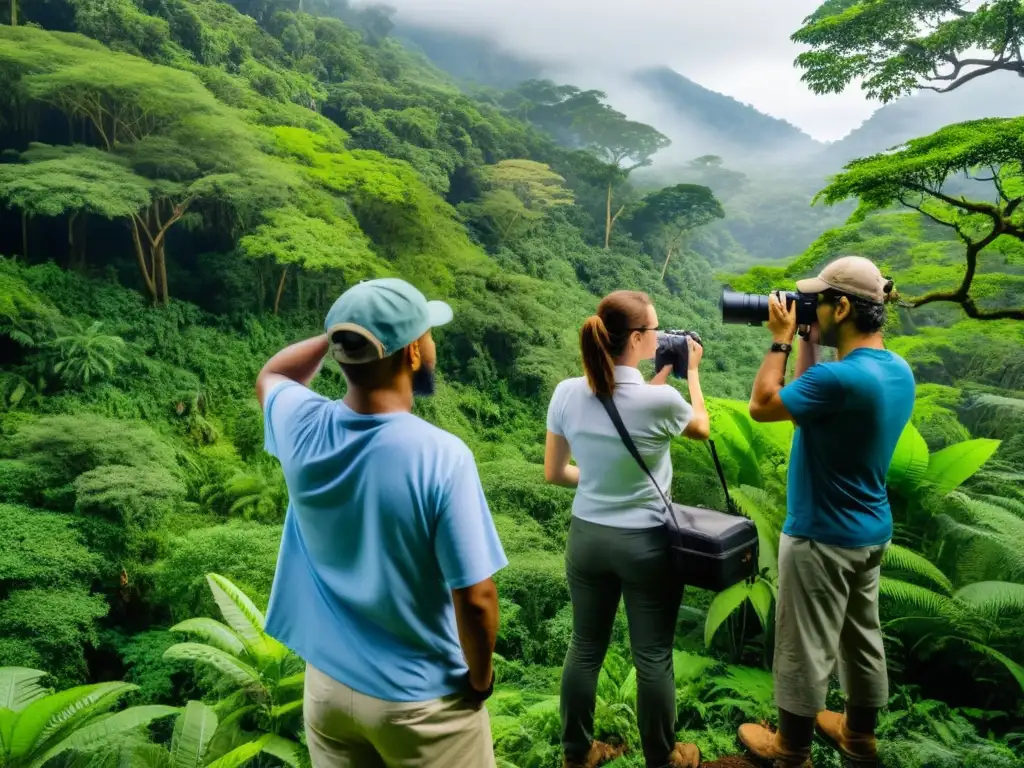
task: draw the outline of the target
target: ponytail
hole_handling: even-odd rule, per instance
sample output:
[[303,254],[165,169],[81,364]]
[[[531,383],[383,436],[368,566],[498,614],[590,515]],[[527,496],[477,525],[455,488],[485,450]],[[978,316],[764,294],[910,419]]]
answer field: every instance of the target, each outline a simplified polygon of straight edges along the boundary
[[599,396],[611,396],[614,391],[614,361],[609,349],[611,342],[609,334],[604,322],[599,315],[592,315],[585,322],[581,330],[580,341],[583,365],[587,381],[592,391]]

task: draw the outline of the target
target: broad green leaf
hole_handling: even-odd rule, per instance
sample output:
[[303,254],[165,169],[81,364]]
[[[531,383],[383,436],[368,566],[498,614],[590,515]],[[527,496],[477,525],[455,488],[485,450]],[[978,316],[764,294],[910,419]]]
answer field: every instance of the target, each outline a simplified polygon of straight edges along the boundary
[[900,545],[890,544],[886,551],[882,564],[884,569],[913,574],[926,579],[938,586],[947,594],[952,593],[952,584],[942,571],[924,556]]
[[117,737],[124,733],[148,724],[156,720],[180,713],[180,708],[158,705],[149,705],[129,708],[79,728],[31,763],[29,768],[42,768],[47,762],[63,752],[73,749],[84,751],[115,742]]
[[956,489],[979,470],[995,452],[1000,444],[999,440],[978,438],[952,445],[937,452],[931,456],[925,480],[941,495],[945,495]]
[[730,492],[740,510],[754,521],[758,536],[758,570],[767,570],[770,577],[778,577],[778,545],[782,522],[785,518],[785,512],[779,508],[778,502],[767,492],[762,489],[744,485]]
[[171,757],[171,768],[200,768],[210,742],[214,735],[218,724],[218,718],[214,710],[204,703],[196,701],[189,701],[184,711],[175,722],[170,751]]
[[162,658],[197,662],[210,666],[238,685],[250,689],[264,687],[260,674],[257,670],[240,660],[216,648],[207,645],[192,643],[180,643],[168,648]]
[[264,752],[273,756],[291,768],[301,768],[303,764],[303,758],[306,752],[305,748],[295,741],[278,735],[270,735],[263,748]]
[[207,644],[217,648],[237,657],[245,655],[246,647],[243,641],[232,629],[213,619],[207,618],[193,618],[179,623],[171,627],[169,631],[187,633],[197,636]]
[[1018,683],[1022,690],[1024,690],[1024,667],[1000,652],[989,646],[979,643],[969,641],[971,646],[985,655],[1001,663],[1010,673]]
[[709,607],[705,627],[704,637],[706,646],[710,647],[714,636],[718,629],[728,618],[749,596],[751,587],[747,582],[743,581],[738,583],[719,593],[714,599]]
[[287,716],[296,711],[301,711],[303,704],[303,698],[299,698],[279,706],[275,706],[271,708],[271,716],[274,720]]
[[769,620],[771,607],[774,597],[773,591],[767,582],[759,578],[753,585],[749,593],[748,597],[758,617],[763,629],[769,630]]
[[[305,673],[304,671],[297,674],[281,679],[275,687],[275,696],[278,700],[290,698],[292,696],[301,696],[304,690]],[[494,653],[494,659],[496,664],[504,661],[500,654]]]
[[7,709],[18,713],[33,702],[47,695],[47,691],[39,684],[39,680],[45,677],[47,673],[37,670],[20,667],[6,667],[0,669],[0,709]]
[[85,721],[101,714],[113,706],[119,697],[130,691],[137,690],[137,686],[120,682],[110,682],[76,687],[36,700],[22,711],[15,726],[11,741],[10,757],[25,759],[41,753]]
[[912,423],[908,423],[901,434],[893,455],[887,475],[887,482],[897,489],[913,490],[919,488],[927,475],[930,459],[927,445],[923,437]]
[[287,648],[263,632],[265,617],[248,596],[226,578],[218,574],[212,573],[207,575],[207,580],[219,608],[226,622],[242,640],[252,656],[261,663],[283,659],[288,653]]
[[255,741],[240,746],[216,760],[208,764],[205,768],[236,768],[247,763],[259,754],[270,739],[270,735],[266,735]]

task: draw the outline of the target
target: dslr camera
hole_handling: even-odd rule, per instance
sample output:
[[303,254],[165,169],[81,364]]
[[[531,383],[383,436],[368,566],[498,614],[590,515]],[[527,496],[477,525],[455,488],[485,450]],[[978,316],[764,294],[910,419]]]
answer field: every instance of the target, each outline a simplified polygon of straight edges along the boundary
[[687,339],[691,338],[703,347],[700,336],[694,331],[684,330],[667,330],[661,332],[658,338],[655,360],[655,372],[659,371],[668,364],[673,366],[673,375],[682,379],[687,380],[689,348]]
[[[769,319],[769,300],[767,295],[763,295],[723,291],[719,303],[723,323],[759,326]],[[778,291],[788,310],[795,301],[796,306],[797,326],[809,326],[817,322],[818,295],[787,291]]]

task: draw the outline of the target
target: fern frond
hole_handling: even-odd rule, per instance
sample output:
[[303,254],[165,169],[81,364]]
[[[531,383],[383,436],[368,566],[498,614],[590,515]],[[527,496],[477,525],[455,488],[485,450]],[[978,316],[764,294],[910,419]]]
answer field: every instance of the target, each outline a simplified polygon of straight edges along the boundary
[[955,597],[980,615],[995,621],[1006,617],[1024,615],[1024,584],[996,581],[988,581],[967,585],[956,592]]
[[892,544],[887,549],[883,561],[883,570],[901,572],[922,578],[941,588],[944,593],[951,594],[953,590],[952,584],[942,571],[924,556],[908,548]]

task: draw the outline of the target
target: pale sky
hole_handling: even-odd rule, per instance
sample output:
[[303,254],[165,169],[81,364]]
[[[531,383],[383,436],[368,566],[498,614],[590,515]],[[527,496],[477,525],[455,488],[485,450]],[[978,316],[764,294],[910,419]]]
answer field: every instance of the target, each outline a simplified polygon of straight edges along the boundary
[[[600,87],[605,75],[613,77],[640,67],[667,65],[704,86],[752,105],[767,114],[787,120],[823,142],[840,139],[882,105],[867,101],[856,83],[841,95],[816,96],[807,89],[792,62],[802,49],[788,39],[801,23],[823,0],[634,0],[613,3],[607,0],[386,0],[399,11],[398,18],[416,24],[453,29],[492,37],[512,52],[563,66],[555,68],[570,82],[581,87]],[[628,113],[627,96],[607,90],[614,106]]]

